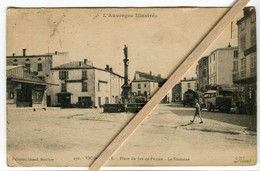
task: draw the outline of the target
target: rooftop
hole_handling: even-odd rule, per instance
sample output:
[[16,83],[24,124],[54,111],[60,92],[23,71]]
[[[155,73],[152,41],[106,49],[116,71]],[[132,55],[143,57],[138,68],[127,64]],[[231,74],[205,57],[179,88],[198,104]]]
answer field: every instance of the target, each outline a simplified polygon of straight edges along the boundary
[[32,73],[28,72],[24,67],[24,66],[19,65],[21,66],[7,66],[6,68],[7,74],[6,72],[7,78],[7,79],[18,82],[30,83],[32,84],[49,85],[53,85],[55,84],[51,84],[47,83]]
[[122,78],[124,78],[124,77],[116,73],[111,70],[98,68],[99,67],[94,67],[93,65],[89,65],[88,62],[89,62],[91,61],[87,61],[87,63],[83,62],[84,61],[73,61],[71,62],[57,66],[57,67],[52,68],[52,70],[66,70],[81,69],[95,69],[111,73],[112,74],[116,75]]

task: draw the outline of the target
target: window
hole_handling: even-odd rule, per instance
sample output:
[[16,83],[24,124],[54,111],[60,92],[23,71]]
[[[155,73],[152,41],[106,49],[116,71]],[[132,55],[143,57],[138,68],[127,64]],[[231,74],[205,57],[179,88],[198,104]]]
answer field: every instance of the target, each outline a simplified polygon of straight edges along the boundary
[[61,92],[67,92],[67,87],[66,83],[61,83]]
[[11,89],[8,93],[8,99],[14,99],[14,91],[12,90]]
[[42,63],[38,63],[38,71],[42,71]]
[[255,76],[256,74],[256,56],[251,56],[250,59],[250,72],[251,76]]
[[238,71],[238,61],[233,61],[233,71]]
[[242,58],[244,59],[241,59],[241,75],[242,79],[244,77],[246,77],[246,58]]
[[238,57],[238,51],[236,49],[234,52],[234,58],[237,59]]
[[251,46],[256,44],[256,27],[252,27],[250,31],[251,37],[250,38]]
[[100,83],[98,83],[98,91],[100,91]]
[[16,59],[14,59],[14,62],[18,62],[18,60]]
[[82,79],[87,79],[87,71],[82,71]]
[[82,92],[87,92],[88,90],[88,86],[87,82],[82,82]]
[[246,25],[245,21],[242,21],[241,24],[241,30],[244,30],[245,29],[245,25]]
[[101,103],[101,97],[98,97],[98,105],[100,108],[102,104]]
[[31,67],[30,63],[26,63],[25,66],[25,68],[29,71],[30,71],[30,67]]
[[68,75],[68,71],[60,71],[59,74],[59,79],[62,80],[67,80],[69,76]]
[[141,91],[138,91],[138,95],[141,95]]
[[246,35],[244,34],[242,35],[241,36],[241,42],[240,40],[241,44],[241,49],[244,50],[246,49]]
[[141,89],[141,84],[138,84],[138,89]]
[[144,88],[145,87],[148,85],[144,84]]
[[147,96],[147,91],[144,91],[144,95]]
[[207,77],[207,70],[205,68],[202,73],[203,77]]
[[251,23],[254,23],[256,20],[256,14],[254,12],[251,16]]
[[188,88],[191,88],[191,83],[186,84],[188,85]]
[[109,104],[109,97],[105,97],[105,104]]

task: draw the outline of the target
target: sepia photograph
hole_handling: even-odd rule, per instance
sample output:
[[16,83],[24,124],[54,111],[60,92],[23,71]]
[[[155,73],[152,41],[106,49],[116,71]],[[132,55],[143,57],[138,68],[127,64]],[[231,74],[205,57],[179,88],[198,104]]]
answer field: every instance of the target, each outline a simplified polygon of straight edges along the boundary
[[[6,55],[7,163],[9,167],[79,167],[90,166],[98,156],[164,84],[173,72],[229,9],[217,7],[211,8],[185,7],[187,8],[8,8],[6,15]],[[256,8],[248,6],[244,8],[212,45],[207,49],[196,63],[190,68],[179,82],[168,92],[155,109],[116,153],[107,162],[105,166],[252,166],[257,164],[257,66],[256,39]]]

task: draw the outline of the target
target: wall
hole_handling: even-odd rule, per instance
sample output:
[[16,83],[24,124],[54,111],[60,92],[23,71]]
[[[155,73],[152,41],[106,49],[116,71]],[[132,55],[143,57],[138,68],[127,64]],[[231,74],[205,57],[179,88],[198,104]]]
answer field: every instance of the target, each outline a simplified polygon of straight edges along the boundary
[[217,80],[216,84],[220,85],[224,85],[229,87],[232,86],[233,82],[232,78],[234,53],[234,50],[238,50],[236,49],[232,49],[228,50],[224,50],[218,51],[217,64]]
[[[182,80],[181,83],[181,102],[183,99],[184,93],[189,89],[195,91],[196,91],[197,87],[196,86],[196,80]],[[190,87],[188,87],[188,83],[190,83]]]
[[[239,61],[238,59],[239,70],[238,74],[240,79],[244,79],[250,77],[251,77],[250,72],[252,56],[256,58],[256,52],[254,52],[245,57],[244,55],[244,51],[256,45],[256,16],[255,12],[248,16],[248,18],[238,24],[238,37],[239,55]],[[245,59],[246,61],[246,70],[245,77],[242,77],[241,74],[241,59]],[[242,41],[246,43],[243,45]],[[242,30],[242,25],[244,25],[243,29]],[[242,38],[244,37],[245,39]],[[256,72],[256,67],[255,70]]]
[[114,74],[110,74],[110,81],[111,85],[110,88],[111,90],[110,103],[114,104],[115,103],[119,103],[119,101],[121,98],[122,88],[121,88],[124,83],[123,81],[125,80],[123,78],[118,76]]
[[[35,72],[37,73],[36,75],[40,77],[45,77],[43,78],[47,81],[45,82],[50,82],[49,79],[51,78],[49,78],[51,67],[51,60],[52,60],[51,56],[45,55],[40,55],[38,56],[28,56],[20,57],[22,56],[17,57],[13,56],[10,57],[9,55],[7,58],[7,65],[21,65],[25,66],[25,64],[30,64],[30,70],[31,72]],[[42,65],[42,71],[38,71],[38,64],[41,63]],[[18,62],[14,62],[15,58],[17,61]],[[30,61],[27,61],[28,60]]]
[[69,63],[70,59],[69,58],[69,53],[67,52],[58,52],[50,54],[52,55],[52,68],[53,68],[60,65],[67,63]]
[[[72,70],[65,70],[68,71],[68,81],[75,81],[76,79],[76,82],[67,82],[64,80],[60,80],[59,77],[59,72],[62,71],[66,71],[64,70],[53,70],[52,73],[52,81],[54,84],[58,84],[60,86],[53,86],[47,89],[47,95],[50,96],[51,96],[51,105],[54,106],[59,105],[58,102],[57,93],[60,93],[61,91],[61,84],[66,82],[67,86],[67,92],[72,93],[71,98],[71,103],[74,104],[78,103],[78,97],[85,96],[90,96],[92,100],[92,103],[94,103],[94,85],[94,69],[76,69]],[[87,77],[88,79],[84,81],[87,82],[88,87],[88,91],[86,92],[82,92],[82,80],[81,82],[82,76],[82,70],[87,70]]]
[[[111,98],[110,89],[111,91],[110,82],[110,73],[102,70],[95,69],[95,93],[95,106],[99,107],[98,98],[99,96],[101,99],[101,105],[105,104],[105,98],[108,97],[109,99],[109,104],[111,100],[110,96]],[[100,90],[98,90],[98,87],[100,87]]]
[[233,81],[232,77],[233,71],[234,51],[237,51],[237,47],[227,47],[229,48],[218,49],[211,53],[209,57],[208,63],[209,67],[209,84],[214,86],[219,85],[221,85],[225,87],[229,87],[233,85]]
[[[158,89],[158,84],[157,82],[147,81],[142,82],[140,81],[137,82],[133,81],[131,86],[132,92],[136,93],[137,95],[139,90],[140,92],[141,90],[141,95],[144,95],[145,90],[146,91],[148,96],[152,96],[154,92]],[[141,86],[140,89],[138,88],[138,84],[142,85]]]

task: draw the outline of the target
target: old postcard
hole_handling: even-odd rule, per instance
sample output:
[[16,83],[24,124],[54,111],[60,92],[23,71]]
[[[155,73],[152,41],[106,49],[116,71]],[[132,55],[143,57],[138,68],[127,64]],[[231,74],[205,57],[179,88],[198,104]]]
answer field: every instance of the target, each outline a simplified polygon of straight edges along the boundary
[[[22,167],[39,166],[89,166],[120,131],[136,114],[162,85],[181,62],[223,16],[229,8],[10,8],[7,12],[7,52],[6,61],[7,145],[8,166]],[[209,48],[179,82],[161,101],[159,105],[109,161],[106,166],[255,166],[257,160],[256,103],[256,13],[254,7],[246,7]]]

